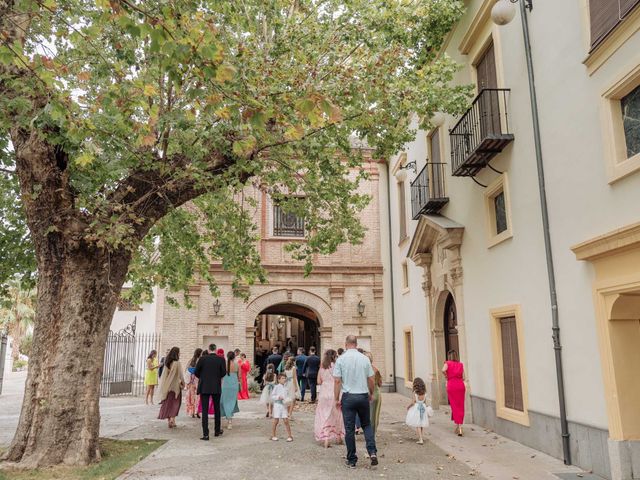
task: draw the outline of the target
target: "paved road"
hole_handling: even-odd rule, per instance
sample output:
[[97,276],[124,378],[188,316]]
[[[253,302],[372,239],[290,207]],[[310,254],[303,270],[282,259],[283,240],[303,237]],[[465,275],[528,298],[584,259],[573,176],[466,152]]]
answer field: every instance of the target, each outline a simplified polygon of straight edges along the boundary
[[[313,406],[305,404],[296,412],[293,427],[295,441],[291,443],[270,441],[270,424],[256,400],[242,401],[232,431],[226,431],[222,438],[212,438],[210,442],[202,442],[199,421],[183,416],[178,418],[179,429],[168,430],[164,421],[156,420],[158,406],[144,406],[141,398],[125,397],[101,399],[101,435],[121,439],[162,438],[170,441],[123,475],[118,480],[191,480],[208,478],[259,479],[277,479],[281,477],[296,477],[305,480],[331,480],[344,477],[368,479],[379,478],[428,480],[469,478],[507,480],[558,480],[557,473],[562,472],[564,479],[595,478],[572,467],[566,467],[558,460],[473,425],[466,426],[465,437],[454,436],[446,408],[436,413],[427,434],[427,443],[422,446],[415,444],[414,432],[403,424],[408,399],[396,394],[384,394],[378,441],[380,464],[375,470],[368,467],[368,462],[362,456],[357,470],[348,470],[343,466],[345,449],[339,446],[326,450],[315,443],[312,436],[313,424]],[[10,441],[18,421],[25,373],[13,374],[6,380],[0,400],[0,446],[6,446]],[[358,450],[364,455],[364,442],[358,440]]]

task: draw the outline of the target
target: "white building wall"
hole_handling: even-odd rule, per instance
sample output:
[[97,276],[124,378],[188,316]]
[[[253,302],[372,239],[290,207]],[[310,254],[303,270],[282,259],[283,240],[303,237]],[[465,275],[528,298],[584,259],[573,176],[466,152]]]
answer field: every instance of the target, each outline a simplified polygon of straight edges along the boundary
[[[605,456],[608,424],[592,292],[594,275],[590,264],[577,261],[571,246],[640,220],[640,171],[610,184],[603,152],[607,138],[602,121],[602,94],[619,78],[640,64],[640,34],[638,30],[591,76],[583,62],[588,52],[589,25],[584,1],[548,2],[537,0],[529,18],[537,92],[553,254],[557,286],[567,408],[574,449],[583,440],[580,435],[597,437]],[[464,226],[462,246],[464,320],[470,395],[485,400],[496,401],[490,309],[513,304],[521,305],[528,406],[532,421],[531,428],[492,418],[511,437],[530,441],[539,448],[547,441],[553,454],[561,454],[557,419],[559,412],[548,281],[544,248],[531,111],[520,11],[506,27],[490,26],[494,41],[499,87],[511,89],[507,117],[516,140],[490,161],[492,167],[507,174],[513,237],[489,248],[483,188],[467,177],[452,177],[449,130],[459,119],[447,115],[440,140],[447,165],[446,188],[450,201],[439,213]],[[415,332],[428,332],[428,320],[415,318],[418,307],[429,311],[420,287],[422,269],[414,266],[410,274],[411,294],[403,296],[396,285],[398,365],[403,365],[402,330],[412,324]],[[461,53],[460,46],[484,0],[465,1],[468,10],[449,38],[445,52],[461,64],[455,83],[473,84],[473,57]],[[417,159],[417,172],[425,165],[427,132],[418,131],[415,141],[405,147],[408,161]],[[429,364],[431,342],[425,341],[422,349],[416,336],[416,354],[426,358],[415,362]],[[552,430],[532,441],[530,436],[544,416]],[[500,175],[486,167],[475,178],[486,186]],[[593,441],[574,457],[574,462],[587,462]],[[393,217],[398,213],[394,178],[390,181]],[[401,278],[400,255],[394,258],[395,275]],[[607,475],[608,463],[606,458],[598,473]],[[392,218],[392,230],[397,237],[397,218]],[[596,429],[578,432],[582,426]],[[416,176],[410,171],[407,184]],[[487,412],[474,412],[486,418]],[[389,160],[393,166],[398,157]]]
[[150,303],[144,303],[139,306],[140,310],[124,310],[116,309],[111,324],[110,330],[115,332],[126,327],[136,321],[136,333],[152,333],[156,331],[156,320],[158,308],[157,302],[158,296],[158,289],[156,286],[153,291],[153,301]]

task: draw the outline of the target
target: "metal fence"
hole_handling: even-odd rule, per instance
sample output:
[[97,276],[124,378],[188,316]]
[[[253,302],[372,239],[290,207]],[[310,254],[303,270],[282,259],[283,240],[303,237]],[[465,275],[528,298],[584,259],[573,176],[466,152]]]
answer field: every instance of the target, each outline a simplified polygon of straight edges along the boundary
[[8,337],[5,333],[0,333],[0,394],[2,393],[2,389],[4,373],[7,345]]
[[110,332],[107,340],[103,368],[103,375],[101,385],[101,396],[106,397],[116,395],[127,395],[138,396],[144,394],[144,379],[146,367],[146,360],[151,350],[159,351],[160,341],[160,335],[156,333],[135,334],[135,323],[117,332]]

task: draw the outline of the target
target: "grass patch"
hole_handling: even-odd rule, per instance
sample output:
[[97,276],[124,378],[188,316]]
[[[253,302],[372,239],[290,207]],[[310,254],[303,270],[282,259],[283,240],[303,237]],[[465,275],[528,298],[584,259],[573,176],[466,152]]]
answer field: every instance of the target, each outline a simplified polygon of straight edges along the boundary
[[103,459],[98,463],[82,467],[71,467],[63,466],[31,470],[0,470],[0,480],[39,480],[48,479],[71,480],[113,480],[165,443],[165,440],[122,440],[100,439],[100,445]]

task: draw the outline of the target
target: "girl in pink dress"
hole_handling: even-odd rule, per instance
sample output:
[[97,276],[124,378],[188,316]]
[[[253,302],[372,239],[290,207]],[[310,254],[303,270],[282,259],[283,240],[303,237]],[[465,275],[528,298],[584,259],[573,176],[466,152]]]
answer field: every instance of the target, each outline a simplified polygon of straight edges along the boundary
[[251,366],[244,353],[241,353],[238,363],[240,375],[240,389],[238,393],[238,400],[245,400],[250,398],[248,388],[248,383],[247,376],[251,369]]
[[447,383],[446,388],[449,402],[451,409],[451,418],[456,425],[455,431],[458,436],[463,436],[462,425],[464,421],[465,394],[466,388],[463,380],[464,368],[463,364],[458,359],[458,352],[451,349],[448,353],[448,359],[445,363],[442,370],[447,379]]
[[321,386],[317,399],[317,403],[315,415],[314,429],[315,439],[323,442],[325,448],[329,448],[330,442],[334,441],[338,443],[342,443],[345,433],[343,419],[341,410],[337,408],[334,398],[334,388],[335,380],[333,376],[333,370],[337,355],[337,351],[329,349],[325,352],[321,366],[317,378],[317,385]]

